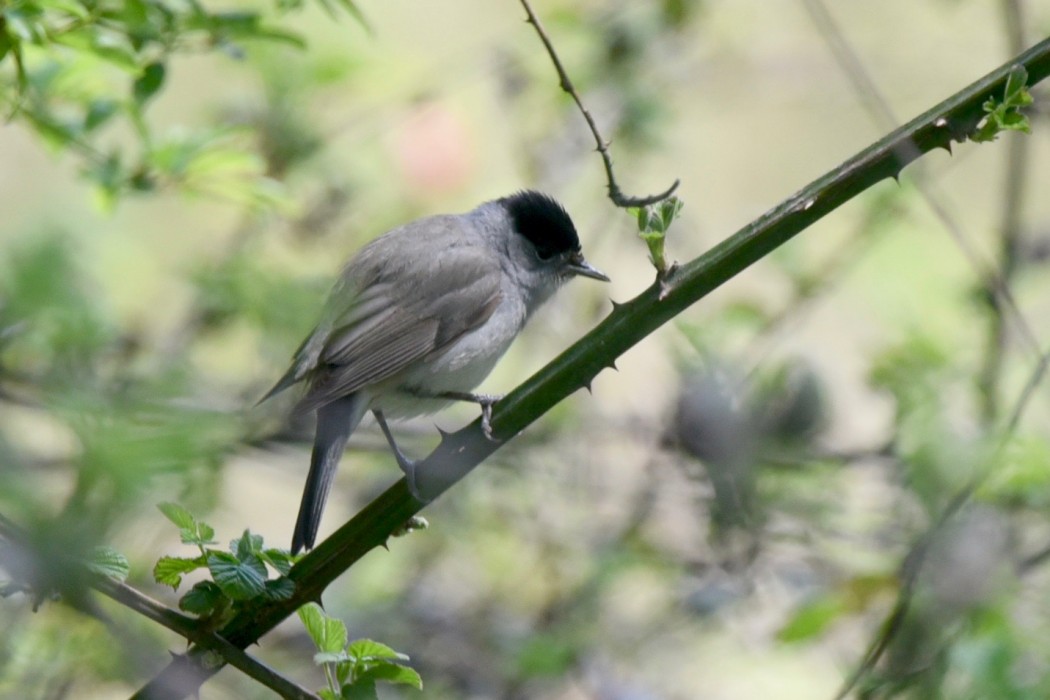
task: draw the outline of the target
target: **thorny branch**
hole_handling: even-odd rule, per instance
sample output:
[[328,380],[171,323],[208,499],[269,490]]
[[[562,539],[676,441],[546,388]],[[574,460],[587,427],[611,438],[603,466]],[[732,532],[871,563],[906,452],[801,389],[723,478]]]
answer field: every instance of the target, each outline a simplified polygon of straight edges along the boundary
[[607,177],[609,197],[616,206],[623,208],[647,206],[668,198],[675,192],[680,184],[680,180],[676,179],[671,186],[661,193],[640,197],[628,196],[623,193],[615,178],[612,159],[608,149],[609,143],[602,136],[594,119],[586,107],[572,82],[543,26],[527,0],[520,0],[528,16],[526,21],[534,27],[544,45],[558,75],[561,89],[571,96],[585,120],[596,142],[596,149],[602,158]]

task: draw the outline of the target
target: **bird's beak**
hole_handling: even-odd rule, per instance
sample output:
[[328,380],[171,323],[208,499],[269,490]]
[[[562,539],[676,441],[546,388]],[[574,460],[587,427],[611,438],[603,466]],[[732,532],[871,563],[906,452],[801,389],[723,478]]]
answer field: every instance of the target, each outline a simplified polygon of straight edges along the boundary
[[591,278],[600,281],[609,282],[610,278],[602,272],[588,263],[580,252],[575,252],[569,259],[567,267],[572,274]]

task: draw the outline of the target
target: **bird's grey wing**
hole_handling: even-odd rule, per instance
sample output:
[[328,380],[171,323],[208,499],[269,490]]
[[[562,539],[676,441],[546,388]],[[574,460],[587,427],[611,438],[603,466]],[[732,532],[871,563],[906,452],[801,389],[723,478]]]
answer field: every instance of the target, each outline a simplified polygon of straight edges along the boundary
[[335,320],[322,349],[307,393],[300,403],[300,410],[310,410],[393,376],[413,363],[445,348],[467,332],[485,322],[498,306],[500,298],[500,267],[494,253],[483,246],[454,245],[439,247],[436,254],[418,259],[406,254],[398,265],[388,267],[369,277],[373,280],[357,294],[344,313]]

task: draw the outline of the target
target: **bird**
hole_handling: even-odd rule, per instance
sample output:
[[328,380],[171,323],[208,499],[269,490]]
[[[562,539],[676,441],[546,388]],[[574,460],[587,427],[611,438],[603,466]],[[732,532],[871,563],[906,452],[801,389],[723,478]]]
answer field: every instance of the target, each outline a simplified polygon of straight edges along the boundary
[[457,399],[480,403],[487,436],[492,405],[499,397],[470,393],[490,372],[535,311],[572,277],[583,277],[608,282],[607,276],[584,259],[575,225],[565,208],[552,196],[533,190],[523,190],[483,203],[467,213],[428,216],[394,228],[365,245],[344,266],[321,311],[319,322],[294,354],[291,366],[259,403],[302,381],[306,387],[294,410],[300,414],[316,411],[317,422],[309,470],[292,539],[291,554],[313,547],[329,492],[346,444],[365,414],[371,410],[415,496],[421,499],[415,488],[415,465],[398,448],[385,418],[406,418],[436,412]]

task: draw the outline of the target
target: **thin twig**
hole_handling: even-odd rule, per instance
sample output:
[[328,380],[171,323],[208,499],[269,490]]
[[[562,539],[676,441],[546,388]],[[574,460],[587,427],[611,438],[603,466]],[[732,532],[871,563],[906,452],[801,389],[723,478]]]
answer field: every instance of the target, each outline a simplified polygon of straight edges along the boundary
[[585,120],[596,142],[596,149],[602,158],[607,177],[609,197],[615,205],[622,208],[647,206],[665,199],[672,195],[681,183],[677,178],[670,187],[660,193],[642,197],[627,196],[623,193],[615,179],[612,160],[608,148],[609,143],[602,137],[595,121],[576,90],[543,26],[527,0],[520,0],[528,16],[526,21],[534,27],[546,49],[558,75],[561,89],[571,96]]

